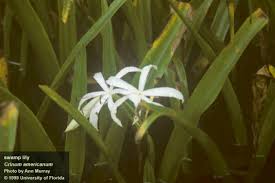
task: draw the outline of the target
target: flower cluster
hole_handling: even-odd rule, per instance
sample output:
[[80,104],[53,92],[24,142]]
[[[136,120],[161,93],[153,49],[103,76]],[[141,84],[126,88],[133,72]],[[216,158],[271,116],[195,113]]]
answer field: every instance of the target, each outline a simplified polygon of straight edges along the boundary
[[[113,120],[117,125],[122,126],[121,122],[116,115],[118,107],[123,104],[126,100],[130,100],[134,105],[136,109],[141,101],[143,101],[154,105],[163,106],[159,103],[155,102],[150,99],[150,97],[172,97],[183,101],[184,100],[183,96],[181,92],[173,88],[169,87],[161,87],[149,89],[145,89],[145,85],[150,71],[152,68],[157,69],[157,67],[153,65],[147,65],[141,69],[134,67],[126,67],[120,71],[114,76],[112,76],[105,80],[101,72],[95,74],[94,77],[95,81],[99,84],[103,91],[98,91],[89,93],[83,96],[80,101],[78,108],[85,117],[89,119],[90,123],[98,130],[98,115],[102,107],[107,104],[110,113]],[[121,79],[122,77],[131,72],[140,72],[140,76],[139,81],[138,88]],[[78,123],[74,120],[72,120],[66,129],[66,132],[74,129],[78,127]],[[113,95],[120,95],[123,96],[114,102]]]

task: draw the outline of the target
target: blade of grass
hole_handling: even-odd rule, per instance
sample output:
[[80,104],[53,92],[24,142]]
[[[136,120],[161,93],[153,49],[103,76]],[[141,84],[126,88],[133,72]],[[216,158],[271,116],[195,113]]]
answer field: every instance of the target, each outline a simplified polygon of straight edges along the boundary
[[228,9],[230,22],[230,40],[232,41],[234,37],[235,33],[235,4],[234,0],[230,0],[228,5]]
[[[113,30],[111,20],[110,20],[102,31],[102,35],[103,47],[102,58],[103,68],[103,72],[104,76],[108,78],[110,76],[116,73],[117,69],[116,68],[116,52],[114,38],[113,34]],[[106,0],[101,0],[101,3],[102,15],[104,15],[108,9],[108,5]]]
[[19,112],[14,102],[11,102],[3,109],[2,114],[0,118],[0,151],[7,151],[12,152],[14,149],[15,144],[16,140],[17,132],[17,123]]
[[37,55],[37,59],[36,63],[37,68],[44,68],[40,70],[40,71],[43,82],[49,83],[52,81],[59,70],[59,67],[57,58],[51,43],[47,34],[41,22],[33,8],[28,0],[8,0],[7,3],[11,9],[15,14],[17,16],[18,22],[22,27],[22,28],[27,35],[31,45],[34,51]]
[[[86,136],[85,131],[81,128],[77,129],[65,134],[66,135],[65,150],[69,152],[70,154],[70,179],[73,183],[77,182],[81,182],[85,161],[86,140]],[[71,104],[76,107],[78,106],[79,99],[86,93],[87,89],[87,76],[86,71],[87,73],[86,64],[86,50],[83,50],[77,58],[79,61],[75,63],[74,69],[73,82],[71,97]],[[70,116],[69,119],[71,119]]]
[[[205,111],[213,102],[216,98],[221,90],[225,81],[231,71],[250,42],[259,31],[267,24],[268,20],[262,10],[258,10],[251,15],[253,18],[252,22],[249,17],[243,24],[236,34],[233,41],[227,46],[226,46],[214,61],[209,68],[195,89],[191,96],[187,102],[183,112],[186,119],[193,125],[197,125],[200,117]],[[177,174],[177,170],[175,170],[175,167],[180,159],[181,159],[184,152],[185,146],[188,142],[188,135],[184,133],[182,128],[176,127],[172,133],[167,146],[162,162],[160,173],[160,177],[163,181],[170,182],[174,182]]]
[[[192,7],[199,7],[194,10],[194,16],[192,21],[193,25],[196,30],[199,30],[200,27],[203,22],[204,19],[210,7],[213,2],[213,0],[208,0],[201,2],[201,0],[194,0],[190,2],[190,3]],[[187,39],[185,43],[185,54],[184,63],[188,63],[192,49],[194,45],[195,41],[191,35],[190,36],[190,32],[187,37]]]
[[107,148],[104,143],[101,137],[97,131],[83,115],[68,102],[59,95],[53,90],[46,86],[39,86],[42,91],[47,95],[65,111],[74,119],[79,123],[79,124],[91,138],[99,149],[104,155],[109,164],[110,167],[114,175],[118,182],[119,183],[125,183],[125,182],[114,164],[112,159]]
[[202,49],[202,51],[205,56],[211,60],[214,60],[216,56],[215,52],[213,50],[209,44],[205,41],[199,33],[196,28],[193,24],[183,13],[184,12],[179,11],[179,10],[177,6],[177,2],[173,0],[169,0],[169,2],[171,6],[173,9],[181,19],[188,29],[192,34],[197,41],[197,42]]
[[181,90],[184,95],[186,101],[189,97],[189,95],[188,82],[186,72],[183,64],[178,58],[174,58],[173,61],[174,62],[177,74],[177,75],[179,78]]
[[147,148],[148,152],[145,160],[143,174],[143,182],[149,182],[154,183],[156,182],[155,169],[155,153],[154,144],[153,140],[150,135],[148,135],[146,136]]
[[[174,53],[180,42],[183,35],[186,30],[186,27],[182,24],[180,19],[179,18],[179,17],[174,14],[173,14],[166,26],[159,37],[155,40],[151,48],[146,54],[145,58],[141,61],[140,67],[151,64],[155,65],[158,67],[157,71],[153,72],[150,77],[148,77],[147,83],[148,86],[152,86],[153,84],[154,79],[163,75]],[[192,10],[191,9],[190,5],[186,3],[180,3],[179,2],[178,7],[181,13],[185,15],[190,16]],[[135,84],[138,80],[138,76],[137,74],[134,78],[134,82]]]
[[19,111],[20,115],[19,117],[20,121],[19,126],[19,130],[20,150],[25,151],[55,151],[55,148],[53,144],[41,124],[29,108],[21,101],[9,92],[6,88],[0,87],[0,100],[3,101],[14,101],[18,106]]
[[[63,81],[66,76],[70,70],[74,62],[76,57],[98,34],[104,27],[111,18],[117,11],[125,2],[127,0],[115,0],[109,7],[105,14],[86,32],[74,47],[65,61],[60,70],[55,77],[51,84],[51,88],[55,90],[59,88]],[[45,97],[39,109],[37,116],[39,119],[43,119],[47,111],[50,104],[50,100],[46,97]]]

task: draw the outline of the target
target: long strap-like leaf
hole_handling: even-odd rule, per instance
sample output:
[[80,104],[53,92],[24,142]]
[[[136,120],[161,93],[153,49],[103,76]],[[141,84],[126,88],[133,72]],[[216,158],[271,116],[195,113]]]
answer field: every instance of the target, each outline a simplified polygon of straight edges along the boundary
[[[250,42],[259,31],[267,24],[268,20],[262,10],[258,10],[252,14],[252,22],[249,17],[243,24],[236,34],[233,41],[227,46],[226,46],[214,61],[197,86],[189,99],[186,104],[184,111],[184,115],[192,125],[197,125],[200,117],[205,111],[214,101],[220,92],[229,74]],[[177,172],[174,168],[178,161],[181,159],[184,152],[184,147],[187,142],[188,136],[187,134],[183,133],[184,129],[180,128],[175,128],[173,131],[166,149],[162,163],[160,174],[162,180],[169,182],[174,182],[176,177]]]

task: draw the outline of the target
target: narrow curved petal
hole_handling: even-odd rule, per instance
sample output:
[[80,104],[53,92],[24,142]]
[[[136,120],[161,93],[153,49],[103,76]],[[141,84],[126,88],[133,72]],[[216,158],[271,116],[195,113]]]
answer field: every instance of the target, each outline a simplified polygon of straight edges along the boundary
[[139,95],[131,94],[128,96],[129,100],[131,100],[135,107],[136,109],[141,101],[141,97]]
[[101,87],[104,91],[108,91],[109,89],[109,88],[106,83],[104,78],[101,72],[94,74],[94,76],[93,76],[96,81]]
[[79,124],[73,119],[74,120],[71,120],[69,124],[65,130],[65,134],[66,133],[70,131],[75,130],[78,126],[79,128]]
[[137,91],[137,89],[133,86],[127,82],[121,79],[115,77],[111,77],[106,81],[109,85],[113,86],[127,90],[132,91]]
[[98,98],[95,98],[88,102],[81,110],[81,111],[86,118],[88,118],[93,107],[97,106],[96,105],[99,101],[100,97],[96,97]]
[[122,127],[121,121],[117,118],[116,113],[117,115],[117,108],[112,98],[110,96],[108,99],[108,107],[112,118],[115,123]]
[[167,87],[158,87],[160,88],[155,88],[146,90],[142,93],[146,96],[150,96],[161,97],[172,97],[183,101],[184,99],[184,98],[181,92],[173,88]]
[[163,107],[163,105],[159,103],[155,102],[154,102],[145,96],[142,96],[142,100],[146,102],[147,103],[159,106]]
[[101,109],[105,103],[108,98],[105,97],[107,96],[103,96],[100,100],[100,102],[97,102],[95,106],[91,109],[89,119],[90,123],[98,130],[98,115]]
[[143,66],[139,80],[139,83],[138,88],[141,92],[142,91],[144,90],[148,75],[151,69],[152,68],[156,69],[157,67],[154,65],[148,65],[144,67]]
[[141,72],[141,69],[140,69],[136,67],[130,66],[131,67],[126,67],[119,71],[115,76],[115,77],[120,78],[121,78],[127,74],[133,72]]
[[79,107],[80,109],[82,105],[88,100],[93,98],[98,97],[105,94],[107,92],[103,91],[99,91],[95,92],[92,92],[87,94],[82,97],[79,103]]

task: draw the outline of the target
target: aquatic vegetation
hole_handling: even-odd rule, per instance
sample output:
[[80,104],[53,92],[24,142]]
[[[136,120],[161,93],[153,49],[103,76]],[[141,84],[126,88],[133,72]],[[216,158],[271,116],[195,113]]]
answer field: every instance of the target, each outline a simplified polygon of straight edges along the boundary
[[0,55],[0,151],[69,151],[70,182],[76,183],[84,182],[153,183],[200,182],[248,182],[274,182],[275,178],[271,171],[275,168],[267,160],[273,161],[275,120],[275,71],[274,67],[275,3],[271,0],[254,1],[222,0],[193,0],[189,1],[163,0],[62,0],[53,1],[44,0],[1,0],[0,5],[1,34]]

